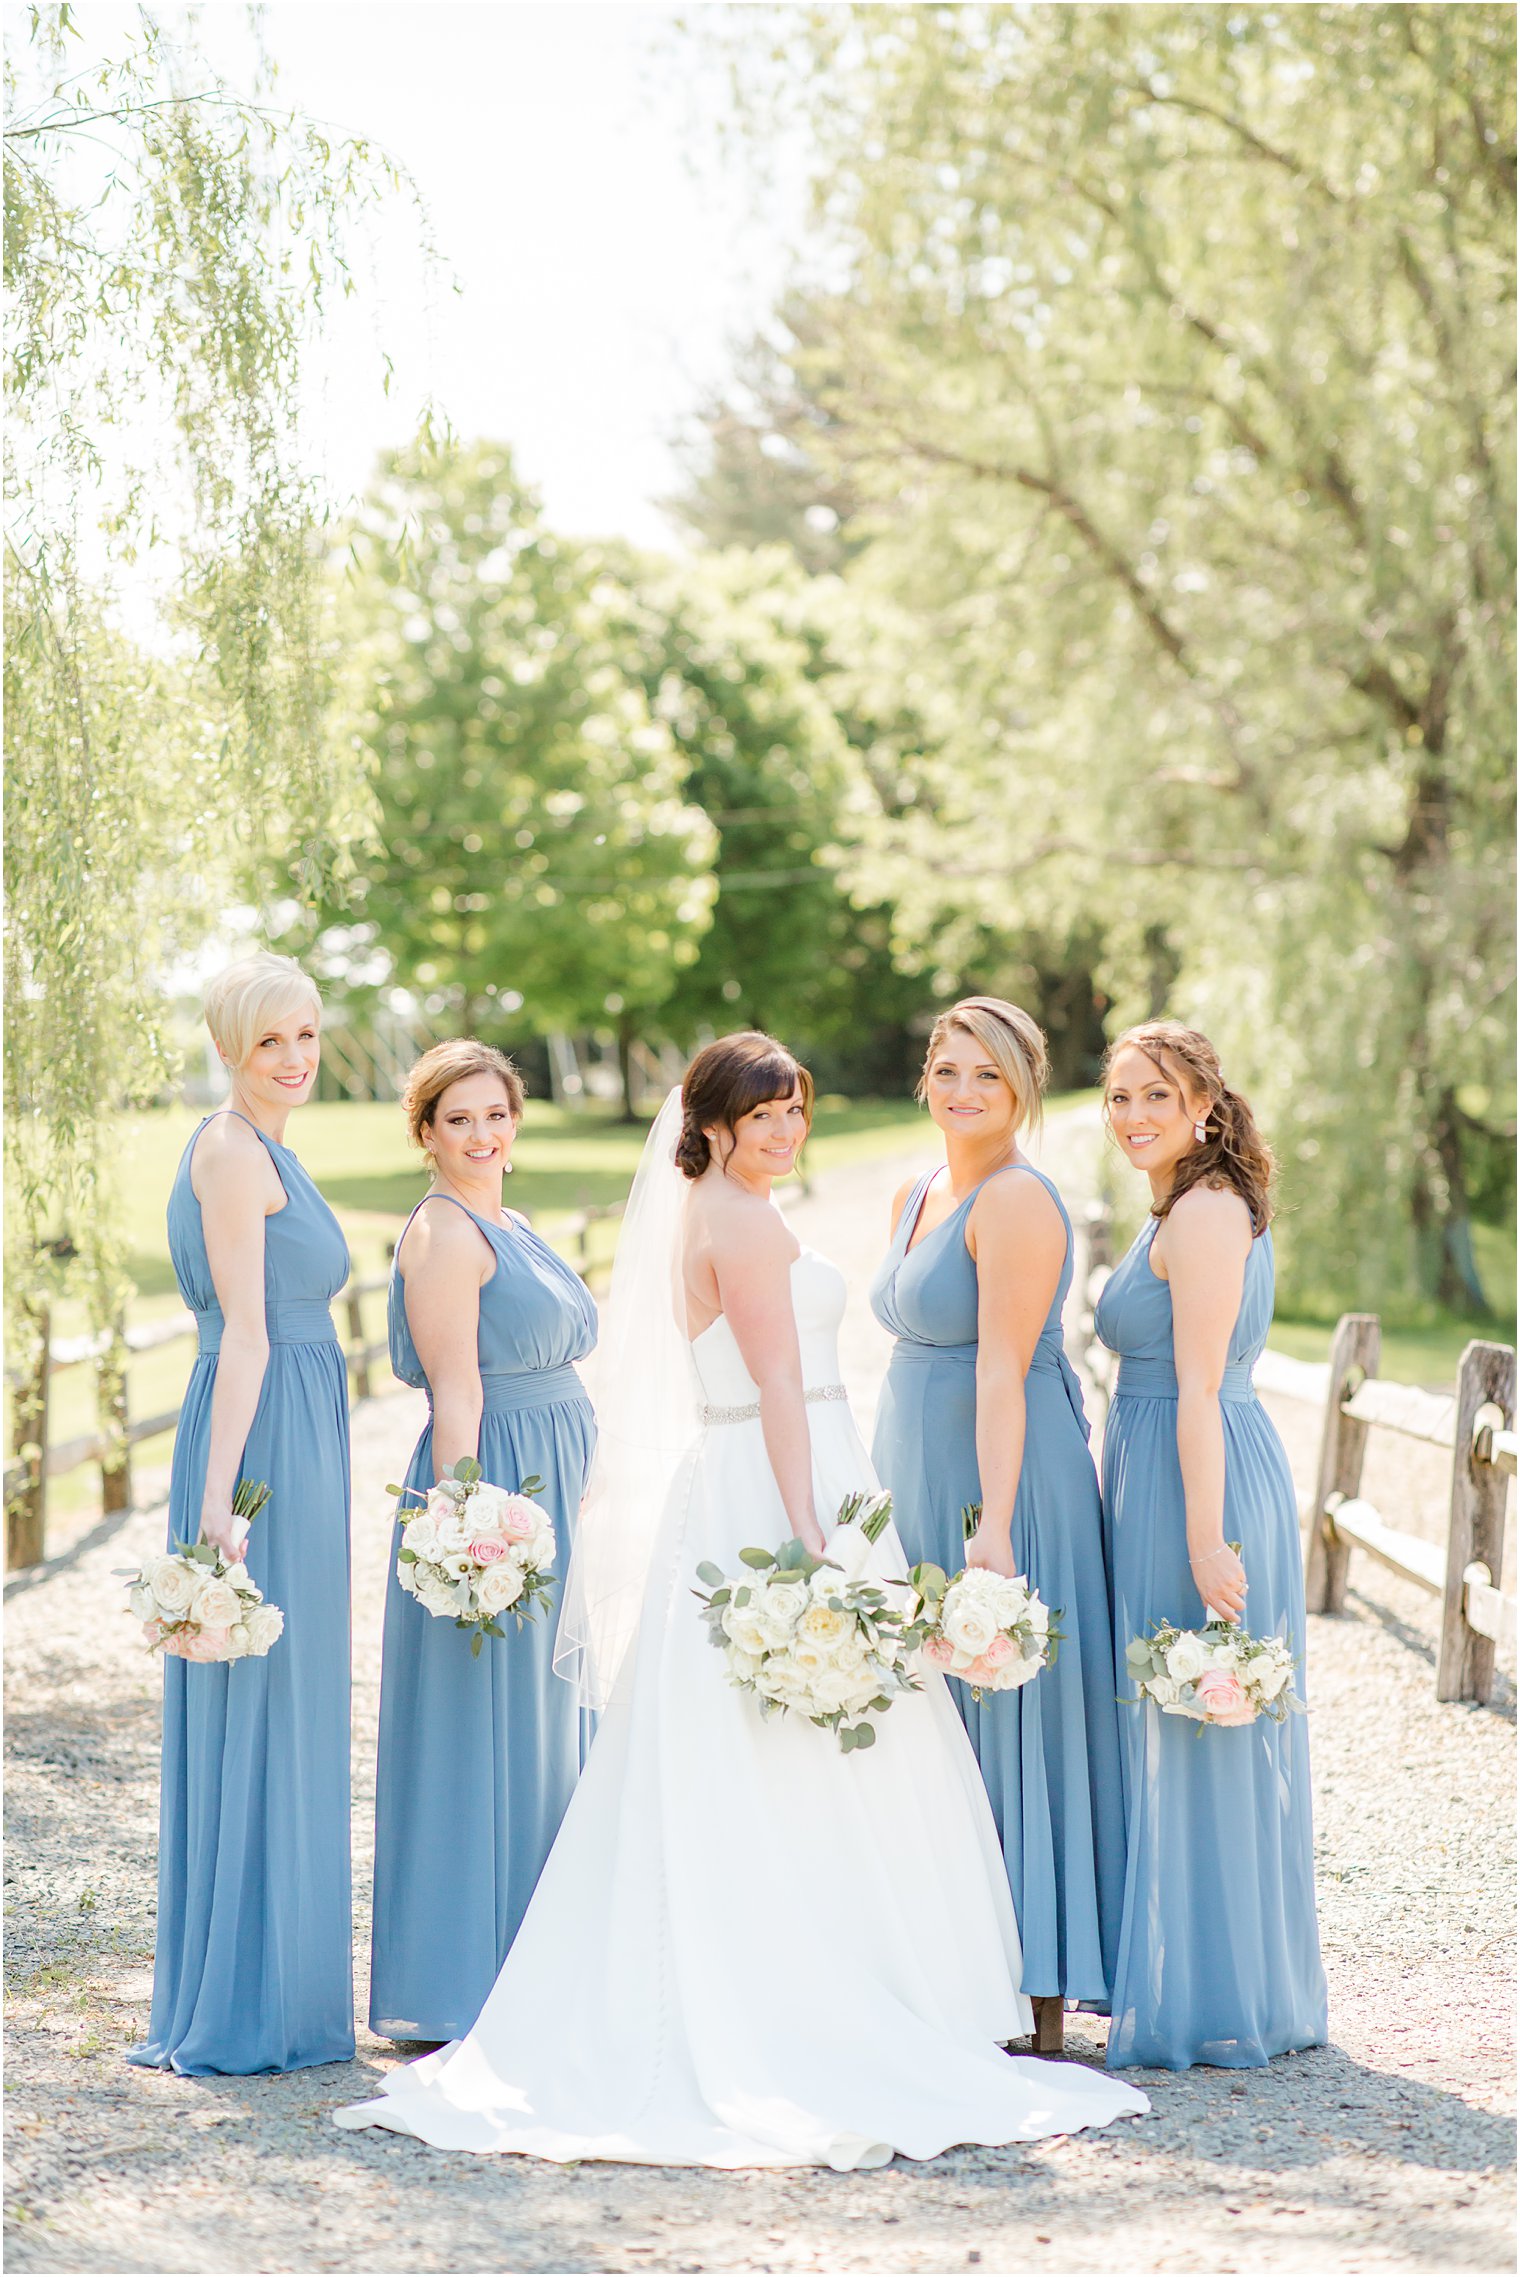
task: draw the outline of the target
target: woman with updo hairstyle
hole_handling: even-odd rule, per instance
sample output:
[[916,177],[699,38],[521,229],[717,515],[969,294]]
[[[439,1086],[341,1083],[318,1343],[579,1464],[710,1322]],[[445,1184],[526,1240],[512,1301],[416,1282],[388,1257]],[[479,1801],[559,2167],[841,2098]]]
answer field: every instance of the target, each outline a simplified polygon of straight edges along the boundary
[[[180,1291],[197,1322],[199,1347],[174,1438],[166,1548],[205,1539],[237,1562],[284,1617],[283,1632],[266,1655],[199,1664],[166,1656],[156,1951],[149,2037],[128,2060],[191,2075],[275,2072],[351,2059],[354,2052],[350,1898],[349,1455],[346,1364],[328,1307],[349,1276],[349,1254],[337,1221],[283,1137],[291,1111],[311,1096],[319,1060],[320,999],[310,978],[289,958],[261,952],[231,965],[206,990],[205,1020],[231,1080],[227,1106],[204,1118],[184,1151],[168,1203],[168,1244]],[[268,1483],[271,1497],[249,1531],[231,1508],[241,1478]]]
[[426,1160],[431,1183],[398,1240],[389,1293],[389,1343],[394,1374],[428,1393],[429,1416],[404,1478],[410,1494],[398,1510],[387,1591],[380,1705],[370,2023],[380,2037],[441,2042],[463,2036],[485,2001],[531,1897],[580,1773],[587,1738],[573,1691],[552,1674],[555,1613],[541,1611],[472,1651],[472,1636],[401,1588],[396,1561],[403,1517],[460,1458],[478,1459],[485,1481],[513,1492],[533,1476],[544,1482],[534,1496],[555,1526],[557,1577],[566,1573],[596,1438],[593,1411],[575,1367],[596,1344],[596,1307],[582,1280],[502,1197],[524,1106],[524,1088],[511,1058],[491,1045],[464,1038],[435,1045],[411,1068],[402,1103],[410,1137]]
[[[1023,1989],[1034,2004],[1036,2049],[1060,2049],[1066,2000],[1105,2012],[1113,1982],[1124,1874],[1120,1747],[1099,1498],[1080,1386],[1063,1349],[1062,1313],[1073,1275],[1073,1232],[1058,1190],[1023,1152],[1023,1139],[1039,1125],[1048,1064],[1044,1034],[1026,1011],[993,996],[966,997],[935,1020],[917,1093],[944,1139],[945,1160],[896,1193],[889,1249],[871,1290],[874,1313],[895,1339],[872,1448],[910,1561],[933,1561],[951,1575],[967,1564],[1027,1577],[1059,1620],[1062,1639],[1056,1661],[1025,1686],[976,1698],[962,1683],[950,1687],[978,1759],[998,1830],[1023,1945]],[[968,1542],[961,1514],[979,1511]]]
[[[1135,1242],[1101,1291],[1095,1327],[1120,1362],[1103,1445],[1103,1486],[1118,1690],[1132,1699],[1125,1647],[1164,1620],[1190,1630],[1212,1615],[1288,1641],[1299,1663],[1292,1690],[1303,1696],[1304,1596],[1297,1503],[1286,1455],[1251,1381],[1273,1314],[1272,1159],[1245,1098],[1225,1081],[1214,1047],[1197,1031],[1166,1019],[1131,1028],[1111,1046],[1104,1069],[1105,1112],[1115,1145],[1149,1180],[1152,1207]],[[1112,2065],[1249,2067],[1326,2041],[1326,1989],[1316,1923],[1306,1718],[1204,1730],[1149,1703],[1124,1711],[1128,1869],[1107,2061]]]

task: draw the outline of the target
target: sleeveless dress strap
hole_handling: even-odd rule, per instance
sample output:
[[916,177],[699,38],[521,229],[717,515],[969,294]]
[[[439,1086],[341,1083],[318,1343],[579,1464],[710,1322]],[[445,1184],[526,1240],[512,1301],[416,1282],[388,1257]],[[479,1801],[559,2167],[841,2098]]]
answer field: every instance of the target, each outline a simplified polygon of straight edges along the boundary
[[490,1229],[483,1220],[455,1197],[438,1190],[424,1195],[413,1208],[396,1242],[393,1257],[398,1257],[402,1246],[413,1222],[422,1209],[434,1200],[441,1200],[459,1209],[482,1234],[488,1238]]
[[267,1150],[271,1150],[275,1144],[254,1120],[239,1110],[229,1107],[212,1111],[203,1119],[192,1139],[192,1145],[209,1125],[210,1121],[226,1116],[232,1116],[244,1121],[249,1128],[253,1129]]

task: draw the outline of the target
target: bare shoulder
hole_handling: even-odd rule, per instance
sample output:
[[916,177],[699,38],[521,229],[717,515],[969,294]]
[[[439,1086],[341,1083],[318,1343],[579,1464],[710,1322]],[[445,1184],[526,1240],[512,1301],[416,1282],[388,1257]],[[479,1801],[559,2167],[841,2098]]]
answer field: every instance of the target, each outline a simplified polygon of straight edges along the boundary
[[799,1253],[799,1244],[781,1214],[770,1202],[728,1184],[720,1192],[715,1182],[702,1181],[693,1197],[690,1224],[697,1241],[717,1263],[730,1266],[739,1263],[762,1265],[773,1262],[789,1264]]
[[917,1178],[909,1178],[900,1185],[894,1196],[891,1207],[891,1226],[894,1231],[899,1222],[910,1195],[918,1182]]
[[1223,1250],[1245,1256],[1253,1237],[1250,1209],[1242,1196],[1234,1188],[1197,1185],[1178,1199],[1164,1222],[1167,1252],[1173,1258],[1199,1256]]
[[1060,1209],[1041,1179],[1032,1175],[1004,1175],[991,1178],[975,1201],[970,1216],[987,1226],[1019,1236],[1054,1231],[1064,1240],[1065,1230]]
[[488,1238],[465,1210],[442,1196],[429,1197],[412,1218],[397,1251],[397,1263],[404,1279],[422,1273],[468,1272],[477,1280],[483,1277],[482,1269],[494,1259]]
[[283,1188],[266,1147],[254,1129],[239,1116],[224,1113],[210,1119],[195,1139],[191,1159],[191,1184],[199,1200],[221,1202],[256,1197],[262,1210],[280,1207],[284,1199]]

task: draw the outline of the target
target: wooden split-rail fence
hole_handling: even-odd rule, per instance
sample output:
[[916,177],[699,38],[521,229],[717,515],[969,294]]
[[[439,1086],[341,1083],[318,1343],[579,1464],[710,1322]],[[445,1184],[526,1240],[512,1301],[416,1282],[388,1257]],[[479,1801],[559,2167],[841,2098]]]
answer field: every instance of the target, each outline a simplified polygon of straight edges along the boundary
[[[1442,1601],[1435,1690],[1439,1701],[1487,1700],[1493,1687],[1497,1645],[1516,1652],[1516,1600],[1501,1591],[1509,1479],[1517,1474],[1516,1353],[1507,1345],[1475,1340],[1461,1354],[1454,1392],[1440,1394],[1378,1377],[1382,1330],[1375,1314],[1346,1314],[1337,1323],[1328,1367],[1310,1366],[1266,1350],[1255,1371],[1259,1389],[1324,1403],[1316,1486],[1300,1513],[1305,1534],[1306,1600],[1310,1612],[1343,1613],[1351,1555],[1359,1551]],[[1451,1452],[1451,1469],[1443,1542],[1422,1539],[1391,1524],[1360,1492],[1368,1432],[1374,1429]],[[1085,1215],[1088,1250],[1084,1332],[1088,1370],[1106,1398],[1113,1358],[1093,1337],[1092,1313],[1112,1262],[1108,1212],[1099,1201]]]
[[[7,1373],[12,1393],[12,1458],[5,1467],[6,1567],[11,1571],[39,1564],[46,1556],[49,1481],[86,1466],[99,1466],[102,1515],[132,1507],[132,1450],[176,1427],[180,1405],[134,1418],[129,1405],[130,1367],[136,1359],[197,1335],[195,1318],[187,1310],[160,1321],[131,1325],[122,1320],[109,1333],[53,1339],[47,1306],[32,1310],[27,1321],[30,1364]],[[348,1281],[335,1302],[344,1317],[344,1344],[353,1397],[365,1400],[375,1390],[375,1364],[388,1360],[388,1342],[365,1338],[363,1298],[388,1288],[388,1273]],[[62,1442],[49,1439],[52,1384],[62,1372],[89,1365],[95,1370],[96,1427]],[[568,1226],[570,1260],[588,1280],[603,1271],[606,1261],[594,1255],[593,1228],[622,1214],[622,1202],[583,1208]]]

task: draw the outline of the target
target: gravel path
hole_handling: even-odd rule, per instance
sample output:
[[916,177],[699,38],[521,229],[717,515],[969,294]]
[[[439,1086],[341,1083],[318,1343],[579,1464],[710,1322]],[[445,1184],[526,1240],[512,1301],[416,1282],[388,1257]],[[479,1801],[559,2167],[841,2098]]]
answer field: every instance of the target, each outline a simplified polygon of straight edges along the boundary
[[[4,1911],[9,1963],[8,2257],[11,2268],[59,2271],[1090,2271],[1478,2271],[1512,2269],[1513,1689],[1486,1711],[1434,1702],[1432,1602],[1362,1561],[1348,1618],[1310,1622],[1321,1923],[1330,1982],[1332,2046],[1252,2073],[1137,2074],[1155,2106],[1149,2120],[1030,2149],[962,2152],[857,2176],[546,2167],[437,2153],[398,2137],[337,2132],[327,2113],[373,2089],[395,2054],[361,2029],[357,2061],[276,2078],[191,2081],[127,2068],[121,2051],[144,2032],[151,1978],[159,1675],[133,1646],[114,1575],[161,1540],[161,1506],[95,1532],[7,1592],[9,1777]],[[396,1476],[419,1423],[418,1396],[392,1391],[355,1415],[355,1862],[362,2017],[386,1478]],[[889,1195],[912,1162],[822,1178],[793,1221],[848,1269],[856,1294],[843,1361],[862,1422],[870,1417],[887,1346],[859,1300],[884,1236]],[[1430,1525],[1444,1495],[1443,1465],[1414,1463],[1393,1458],[1375,1491],[1396,1523]],[[1078,1116],[1053,1132],[1046,1161],[1076,1198],[1091,1160],[1091,1124]],[[1272,1403],[1302,1487],[1313,1467],[1319,1414],[1287,1400]],[[1104,2025],[1073,2018],[1067,2044],[1077,2057],[1100,2058]]]

